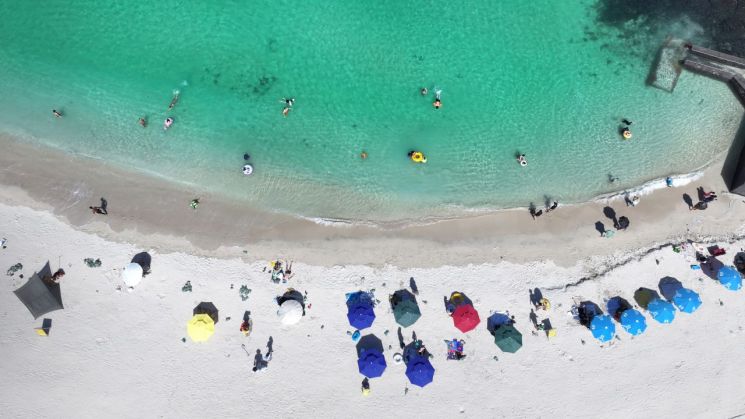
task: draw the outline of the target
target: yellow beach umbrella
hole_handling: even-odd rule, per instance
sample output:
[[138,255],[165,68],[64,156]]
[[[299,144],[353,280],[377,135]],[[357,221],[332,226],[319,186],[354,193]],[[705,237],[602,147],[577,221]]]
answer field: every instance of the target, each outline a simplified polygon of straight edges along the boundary
[[215,324],[212,318],[207,314],[196,314],[187,324],[187,333],[192,340],[196,342],[203,342],[208,340],[213,335],[215,327]]

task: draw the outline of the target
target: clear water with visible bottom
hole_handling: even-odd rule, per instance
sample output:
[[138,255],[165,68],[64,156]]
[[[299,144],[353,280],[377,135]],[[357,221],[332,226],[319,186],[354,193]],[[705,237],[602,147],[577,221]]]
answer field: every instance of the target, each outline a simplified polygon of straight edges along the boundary
[[[656,52],[667,35],[705,41],[695,22],[678,16],[663,30],[649,28],[643,20],[631,20],[620,28],[606,27],[596,21],[597,1],[504,0],[497,2],[392,1],[360,2],[216,1],[190,5],[174,0],[154,2],[23,2],[2,0],[0,14],[6,18],[0,30],[0,129],[74,153],[91,156],[241,200],[256,208],[313,217],[381,222],[457,216],[467,211],[542,204],[546,196],[564,202],[577,202],[674,173],[685,173],[707,163],[728,147],[741,119],[742,109],[725,84],[684,72],[673,94],[645,85]],[[633,139],[624,142],[618,131],[623,117],[632,121]],[[412,164],[406,154],[417,149],[427,155],[427,164]],[[254,175],[242,175],[243,153],[250,153]],[[288,117],[282,117],[283,96],[297,99]],[[442,108],[433,108],[434,90],[442,90]],[[176,107],[167,110],[175,89],[181,92]],[[530,164],[522,168],[514,158],[524,152]],[[169,115],[176,122],[167,132],[161,126]],[[51,117],[53,107],[65,113],[62,119]],[[146,129],[137,124],[141,115],[150,122]],[[620,180],[609,184],[609,174]]]

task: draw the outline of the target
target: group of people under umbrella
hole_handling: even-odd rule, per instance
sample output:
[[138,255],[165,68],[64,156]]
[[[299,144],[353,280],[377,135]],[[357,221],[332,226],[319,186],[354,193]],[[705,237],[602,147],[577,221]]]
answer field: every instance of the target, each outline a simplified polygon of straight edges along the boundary
[[[614,297],[607,301],[608,315],[604,314],[598,305],[590,301],[583,301],[576,305],[576,314],[581,324],[589,328],[593,336],[601,342],[608,342],[616,336],[616,328],[614,320],[619,323],[626,332],[634,336],[642,334],[647,328],[646,317],[622,297]],[[702,302],[699,294],[691,289],[685,288],[679,280],[668,276],[661,279],[659,283],[660,292],[647,288],[641,287],[634,292],[634,299],[639,307],[647,311],[651,318],[660,323],[665,324],[671,323],[674,319],[677,311],[685,313],[693,313],[701,306]],[[716,270],[716,279],[728,290],[736,291],[742,287],[742,276],[735,267],[721,266]]]
[[[423,387],[433,381],[435,370],[430,361],[431,356],[421,340],[417,340],[414,333],[414,340],[405,346],[400,335],[403,354],[395,354],[393,358],[396,363],[403,362],[406,366],[406,375],[411,384]],[[360,336],[357,344],[358,366],[359,372],[365,377],[362,390],[366,395],[369,391],[369,379],[382,376],[387,366],[382,341],[373,335]],[[454,327],[464,333],[471,331],[482,321],[471,300],[464,294],[456,291],[444,298],[446,311],[452,317]],[[514,328],[514,320],[505,314],[496,313],[489,317],[487,330],[495,337],[495,344],[504,351],[514,353],[522,346],[522,335]],[[362,291],[347,294],[347,317],[351,326],[359,330],[367,328],[373,324],[375,317],[374,311],[375,299],[370,293]],[[396,322],[403,327],[411,327],[422,315],[416,300],[416,296],[406,289],[401,289],[390,295],[389,300]],[[448,349],[448,359],[459,360],[464,358],[463,349],[464,341],[455,339],[446,341]]]

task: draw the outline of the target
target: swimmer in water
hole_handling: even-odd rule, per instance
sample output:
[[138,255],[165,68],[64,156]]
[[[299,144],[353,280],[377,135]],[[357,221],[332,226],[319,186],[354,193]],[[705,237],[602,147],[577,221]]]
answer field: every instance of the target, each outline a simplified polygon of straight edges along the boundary
[[434,109],[439,109],[442,105],[441,98],[441,94],[442,90],[440,89],[436,90],[435,91],[435,99],[433,103],[433,106],[436,108]]
[[286,117],[289,113],[291,109],[294,104],[295,99],[293,98],[282,98],[282,100],[281,101],[285,103],[285,106],[282,112],[283,116],[285,116]]
[[625,119],[622,119],[622,122],[627,125],[631,125],[633,123],[627,119],[623,118]]
[[361,159],[365,160],[368,156],[367,152],[366,151],[362,151],[360,155]]
[[174,95],[171,102],[170,103],[168,109],[170,110],[174,108],[177,103],[179,99],[180,93],[180,91],[176,90],[175,92],[174,90]]
[[53,108],[52,112],[55,117],[60,118],[63,116],[60,112],[54,109]]
[[244,161],[246,161],[250,159],[250,155],[248,153],[244,153],[244,156],[243,154]]
[[421,88],[420,92],[422,96],[426,96],[428,93],[428,89],[426,87],[422,87],[424,88]]
[[140,117],[142,118],[139,118],[138,123],[140,125],[144,128],[146,127],[147,123],[146,119],[144,117]]

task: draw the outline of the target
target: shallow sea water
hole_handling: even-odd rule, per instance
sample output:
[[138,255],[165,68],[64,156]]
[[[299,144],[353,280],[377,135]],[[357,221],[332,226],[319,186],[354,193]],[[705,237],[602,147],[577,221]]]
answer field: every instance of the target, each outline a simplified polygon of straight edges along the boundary
[[[645,85],[655,53],[668,34],[706,43],[696,24],[679,15],[666,28],[651,30],[642,19],[629,21],[620,29],[597,24],[595,1],[503,0],[496,2],[392,1],[360,2],[220,1],[192,4],[171,0],[155,2],[37,2],[0,0],[0,15],[7,17],[0,30],[0,129],[77,154],[90,156],[245,201],[256,208],[310,217],[383,222],[457,216],[467,211],[542,204],[546,197],[573,203],[671,174],[687,172],[704,165],[728,147],[740,123],[742,108],[725,85],[684,71],[673,94]],[[634,139],[623,142],[618,133],[621,118],[633,120]],[[416,165],[407,159],[408,150],[423,150],[429,163]],[[250,153],[255,170],[250,178],[241,174],[244,152]],[[297,98],[288,118],[282,117],[282,97]],[[442,109],[433,109],[433,89],[442,89]],[[518,151],[526,154],[530,165],[521,168],[513,158]],[[167,111],[173,90],[182,92],[177,106]],[[169,115],[177,121],[168,132],[162,130],[162,121]],[[62,119],[51,118],[52,107],[65,112]],[[145,115],[151,124],[144,130],[136,122]],[[418,91],[425,85],[431,92],[424,98]],[[609,184],[609,173],[621,180]]]

